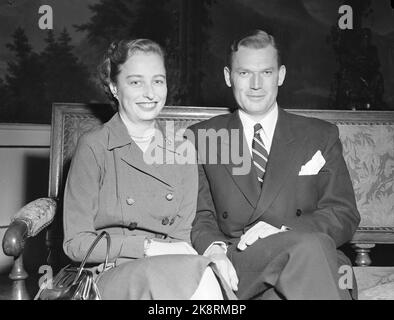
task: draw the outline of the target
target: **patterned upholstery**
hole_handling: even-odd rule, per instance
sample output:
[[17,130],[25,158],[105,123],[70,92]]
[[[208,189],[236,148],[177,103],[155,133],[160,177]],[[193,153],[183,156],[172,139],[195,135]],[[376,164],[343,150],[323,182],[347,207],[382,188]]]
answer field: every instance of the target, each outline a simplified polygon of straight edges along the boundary
[[63,149],[64,159],[68,160],[72,157],[79,138],[82,134],[89,131],[102,124],[101,120],[90,114],[67,114],[64,118],[64,151]]
[[360,226],[376,226],[380,227],[385,226],[389,227],[394,225],[394,122],[387,123],[356,125],[339,124],[340,135],[344,150],[344,155],[352,180],[356,196],[357,204],[362,218]]
[[354,267],[353,269],[356,277],[358,289],[358,296],[359,300],[394,300],[394,267]]
[[13,221],[18,220],[22,221],[26,223],[28,228],[28,236],[33,237],[46,227],[51,224],[54,218],[57,205],[55,200],[48,198],[39,198],[27,204],[16,213],[12,220]]

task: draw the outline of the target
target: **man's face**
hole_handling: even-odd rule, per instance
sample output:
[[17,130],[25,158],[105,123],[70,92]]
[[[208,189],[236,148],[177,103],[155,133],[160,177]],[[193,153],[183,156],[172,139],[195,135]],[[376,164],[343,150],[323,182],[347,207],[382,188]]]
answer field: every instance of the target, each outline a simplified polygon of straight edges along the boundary
[[225,79],[227,86],[232,87],[235,98],[239,106],[247,113],[256,118],[262,118],[270,110],[274,107],[278,91],[278,86],[281,86],[284,80],[286,72],[285,66],[278,66],[276,49],[269,44],[267,47],[259,49],[250,48],[241,46],[233,55],[231,70],[227,67],[224,68]]

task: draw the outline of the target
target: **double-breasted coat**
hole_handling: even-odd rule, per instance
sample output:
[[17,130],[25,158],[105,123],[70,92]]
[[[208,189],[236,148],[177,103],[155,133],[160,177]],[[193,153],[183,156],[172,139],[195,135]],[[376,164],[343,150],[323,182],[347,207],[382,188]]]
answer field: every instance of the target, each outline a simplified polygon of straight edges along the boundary
[[[224,136],[217,148],[211,148],[197,140],[196,144],[200,154],[205,153],[205,162],[199,166],[199,190],[197,211],[192,232],[192,242],[198,252],[203,253],[213,241],[224,241],[229,247],[227,254],[237,270],[240,280],[238,295],[242,298],[250,298],[261,293],[269,287],[280,287],[287,298],[324,297],[338,297],[337,290],[329,285],[335,281],[340,264],[351,264],[343,253],[335,250],[351,239],[360,221],[352,185],[342,153],[342,147],[336,126],[321,120],[293,115],[279,108],[279,112],[262,188],[259,184],[256,173],[251,164],[251,158],[248,148],[244,154],[244,161],[250,164],[250,170],[245,174],[234,174],[234,169],[241,165],[230,158],[236,145],[242,153],[243,148],[238,146],[246,144],[241,121],[237,111],[231,114],[219,116],[191,126],[191,129],[198,138],[198,131],[212,129],[223,132],[240,131],[238,137],[229,134]],[[259,240],[242,252],[236,248],[242,235],[260,220],[279,228],[286,226],[293,230]],[[300,175],[301,169],[319,150],[326,161],[324,165],[315,175]],[[284,267],[285,262],[298,261],[297,268]],[[304,256],[308,250],[316,252],[316,256],[311,259]],[[295,254],[297,248],[295,244],[299,239],[306,248],[302,248]],[[211,152],[217,152],[216,163],[208,163],[208,158],[216,158]],[[324,290],[328,291],[332,288],[332,295],[325,295]],[[333,282],[321,280],[333,278]],[[314,284],[322,284],[322,290]],[[327,261],[332,272],[328,272]],[[324,245],[330,249],[323,250]],[[323,251],[325,255],[317,256]],[[314,265],[306,265],[307,261]],[[287,273],[282,273],[282,267]]]
[[[143,152],[130,137],[119,115],[115,114],[113,118],[97,130],[87,133],[80,138],[72,161],[65,189],[64,204],[64,249],[67,255],[74,260],[81,261],[98,230],[107,230],[111,236],[111,259],[143,257],[143,243],[145,238],[158,238],[162,241],[185,241],[190,243],[191,223],[195,216],[197,189],[197,167],[193,164],[159,163],[166,160],[153,152],[144,158]],[[182,142],[177,140],[172,132],[165,132],[163,127],[156,133],[162,133],[162,137],[156,135],[157,150],[164,155],[175,155],[177,146]],[[103,262],[106,250],[104,240],[103,243],[92,253],[90,262]]]

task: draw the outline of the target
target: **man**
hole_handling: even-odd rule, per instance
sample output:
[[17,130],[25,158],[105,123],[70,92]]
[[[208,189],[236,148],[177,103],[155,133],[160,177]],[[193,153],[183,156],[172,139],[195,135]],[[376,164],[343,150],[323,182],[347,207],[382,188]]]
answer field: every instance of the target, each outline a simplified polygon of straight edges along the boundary
[[[227,86],[232,88],[239,109],[231,114],[218,116],[192,126],[191,130],[198,139],[196,145],[200,154],[208,155],[199,166],[199,184],[198,207],[192,230],[192,243],[198,252],[211,258],[240,299],[350,299],[349,286],[339,286],[339,268],[343,265],[351,265],[346,256],[337,248],[351,239],[360,221],[350,177],[342,155],[342,147],[336,126],[320,120],[293,115],[279,108],[276,101],[279,86],[285,81],[286,69],[281,63],[280,53],[272,36],[261,30],[255,30],[231,45],[228,65],[223,69]],[[247,145],[246,159],[250,162],[250,170],[242,174],[235,174],[236,164],[230,159],[229,164],[222,160],[230,158],[225,153],[234,154],[235,150],[243,150],[242,143]],[[204,140],[201,132],[211,132],[216,131],[239,132],[240,138],[233,134],[223,135],[215,148],[206,144],[209,137]],[[215,156],[208,154],[218,150]]]

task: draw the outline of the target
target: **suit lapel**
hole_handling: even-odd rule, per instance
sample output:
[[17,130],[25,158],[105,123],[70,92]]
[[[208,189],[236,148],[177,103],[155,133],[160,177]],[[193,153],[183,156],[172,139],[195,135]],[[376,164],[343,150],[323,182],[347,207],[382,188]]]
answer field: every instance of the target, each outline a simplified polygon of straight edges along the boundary
[[[260,188],[257,179],[251,166],[251,157],[244,134],[243,127],[237,111],[230,116],[227,128],[229,135],[224,138],[222,143],[218,149],[218,153],[219,161],[223,159],[223,155],[229,155],[229,163],[224,164],[225,167],[238,187],[251,205],[251,206],[255,208],[260,194]],[[242,161],[240,165],[237,160],[235,163],[233,154],[236,154]],[[239,172],[240,166],[245,166],[246,170],[242,170],[242,174],[233,174]]]
[[279,108],[278,121],[275,130],[265,174],[264,181],[260,197],[257,205],[257,209],[251,219],[253,221],[263,214],[268,209],[283,186],[285,184],[290,173],[296,171],[297,160],[302,150],[303,137],[297,139],[297,135],[294,129],[287,113]]

